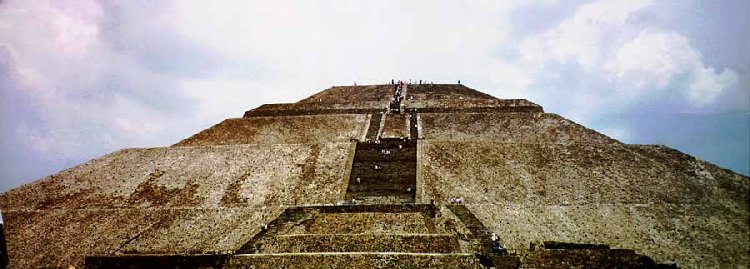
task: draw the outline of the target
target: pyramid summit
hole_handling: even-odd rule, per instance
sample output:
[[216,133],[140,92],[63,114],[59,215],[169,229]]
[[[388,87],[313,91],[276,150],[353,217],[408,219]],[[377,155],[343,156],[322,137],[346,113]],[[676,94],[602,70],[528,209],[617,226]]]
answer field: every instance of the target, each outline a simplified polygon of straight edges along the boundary
[[525,99],[500,99],[459,84],[402,84],[395,82],[381,85],[334,86],[294,103],[268,104],[246,111],[242,117],[227,119],[169,147],[123,149],[0,194],[0,198],[10,268],[277,268],[281,267],[302,268],[570,268],[743,267],[750,263],[750,214],[748,178],[664,146],[625,144],[555,114],[545,112],[541,106]]

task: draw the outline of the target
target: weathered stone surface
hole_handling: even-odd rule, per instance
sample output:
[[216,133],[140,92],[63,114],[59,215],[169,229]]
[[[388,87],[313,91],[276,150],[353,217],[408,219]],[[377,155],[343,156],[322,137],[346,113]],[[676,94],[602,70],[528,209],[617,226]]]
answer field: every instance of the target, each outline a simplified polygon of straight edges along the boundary
[[270,221],[281,213],[282,207],[261,207],[257,208],[243,207],[232,208],[186,209],[174,211],[174,217],[168,219],[155,224],[148,229],[142,232],[111,254],[175,254],[232,253],[250,239],[260,230],[262,225]]
[[[172,209],[65,209],[4,211],[10,263],[10,268],[67,268],[72,265],[80,269],[83,265],[84,257],[92,255],[111,255],[124,252],[133,253],[220,253],[232,251],[238,248],[256,233],[261,225],[281,212],[281,208],[222,208],[208,209],[194,208]],[[238,219],[231,219],[230,216],[242,217]]]
[[619,248],[634,249],[663,263],[670,262],[674,259],[689,267],[711,267],[747,263],[750,237],[748,225],[748,178],[730,172],[665,147],[623,145],[618,143],[517,144],[511,143],[446,141],[420,141],[421,153],[419,157],[420,176],[423,181],[422,198],[444,201],[453,196],[463,197],[468,207],[491,229],[501,234],[501,239],[510,248],[525,248],[530,242],[553,241],[588,243],[603,243]]
[[42,180],[9,191],[0,196],[0,203],[4,211],[28,209],[51,209],[56,208],[75,209],[134,207],[149,208],[241,206],[264,206],[335,203],[344,190],[335,187],[342,186],[346,155],[351,143],[323,144],[244,145],[132,149],[122,150],[50,176]]
[[517,113],[430,113],[420,114],[421,136],[428,140],[475,141],[492,141],[496,143],[517,143],[522,144],[557,143],[619,143],[615,140],[557,115],[544,113],[530,113],[521,112]]
[[248,145],[128,149],[119,151],[7,192],[0,196],[0,204],[5,218],[11,268],[80,265],[86,253],[193,253],[230,251],[239,247],[257,232],[262,224],[282,211],[279,207],[300,204],[334,204],[343,194],[344,160],[351,144],[347,143],[328,144]]
[[219,145],[236,144],[283,144],[316,143],[346,142],[352,139],[363,139],[366,131],[364,129],[368,119],[365,114],[348,114],[346,115],[328,115],[273,117],[257,117],[226,120],[189,138],[179,142],[175,146]]

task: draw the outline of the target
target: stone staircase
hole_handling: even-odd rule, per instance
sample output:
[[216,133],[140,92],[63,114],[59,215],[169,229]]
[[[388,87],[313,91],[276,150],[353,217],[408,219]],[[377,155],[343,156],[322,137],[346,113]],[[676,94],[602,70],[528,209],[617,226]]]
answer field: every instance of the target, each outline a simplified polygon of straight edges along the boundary
[[354,199],[355,203],[366,203],[381,200],[376,197],[389,197],[392,202],[399,203],[406,203],[413,202],[416,189],[416,142],[411,140],[393,139],[380,139],[380,144],[363,142],[357,144],[345,198],[348,202]]
[[255,237],[228,259],[223,268],[321,268],[421,268],[482,268],[473,253],[467,251],[460,242],[460,236],[435,227],[435,223],[439,221],[438,208],[433,205],[422,205],[380,204],[378,205],[353,205],[294,208],[288,209],[269,225],[267,231]]

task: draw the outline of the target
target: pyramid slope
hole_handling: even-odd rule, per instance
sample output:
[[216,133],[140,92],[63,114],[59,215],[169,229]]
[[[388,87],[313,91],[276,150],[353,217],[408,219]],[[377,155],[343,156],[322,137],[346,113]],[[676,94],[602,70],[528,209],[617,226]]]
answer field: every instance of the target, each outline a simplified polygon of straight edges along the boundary
[[[243,118],[227,119],[170,147],[121,150],[0,194],[11,268],[25,268],[83,266],[84,258],[94,256],[143,258],[137,255],[202,253],[228,255],[248,250],[260,242],[269,243],[264,250],[283,253],[261,253],[231,258],[226,266],[274,266],[324,263],[371,265],[401,257],[403,264],[478,268],[474,253],[481,253],[484,227],[499,233],[503,243],[529,266],[556,259],[547,252],[533,252],[528,245],[548,241],[600,244],[625,249],[615,253],[645,254],[661,263],[673,261],[686,268],[746,266],[749,262],[750,179],[664,146],[626,145],[560,116],[543,112],[542,107],[529,101],[498,99],[461,85],[407,85],[401,108],[407,114],[383,114],[388,106],[393,85],[335,86],[296,103],[265,105],[247,112]],[[374,207],[340,206],[350,190],[362,191],[374,186],[355,185],[355,174],[369,175],[398,187],[416,185],[416,206],[380,204],[400,201],[398,196],[372,200]],[[384,253],[312,254],[290,253],[289,238],[330,240],[335,248],[362,250],[386,246],[434,253]],[[376,173],[371,166],[384,157],[366,139],[407,136],[422,138],[386,158],[392,160]],[[447,249],[460,253],[439,253],[441,249],[419,249],[436,234]],[[449,204],[449,197],[464,197],[465,207]],[[594,257],[610,253],[585,251],[574,255]],[[271,222],[284,224],[283,228],[260,229]],[[315,244],[307,244],[298,251],[316,250]],[[346,245],[359,239],[364,244]],[[384,144],[400,142],[389,139]]]
[[590,243],[604,243],[613,247],[636,250],[659,261],[679,260],[681,264],[702,267],[723,266],[748,263],[750,232],[748,228],[748,178],[728,171],[665,147],[585,143],[557,144],[524,144],[485,142],[430,141],[421,145],[419,179],[423,187],[421,199],[445,200],[453,196],[463,197],[471,210],[494,231],[501,231],[509,248],[525,248],[530,242],[551,241]]

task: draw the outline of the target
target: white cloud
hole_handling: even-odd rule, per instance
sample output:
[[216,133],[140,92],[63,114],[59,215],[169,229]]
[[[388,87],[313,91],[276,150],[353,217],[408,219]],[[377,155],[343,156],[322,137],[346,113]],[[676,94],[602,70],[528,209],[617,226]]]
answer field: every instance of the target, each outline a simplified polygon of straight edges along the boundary
[[[5,119],[25,148],[30,149],[43,156],[56,156],[75,159],[86,158],[123,147],[165,145],[176,140],[175,134],[167,135],[170,129],[184,129],[179,126],[180,119],[165,120],[177,115],[175,109],[167,109],[170,99],[179,100],[184,97],[170,95],[180,90],[169,87],[177,80],[158,73],[128,56],[116,51],[102,37],[105,11],[97,1],[80,0],[61,3],[54,1],[4,1],[0,7],[0,45],[6,53],[1,55],[9,66],[6,78],[13,80],[14,89],[2,89],[9,96],[21,96],[23,103],[9,103],[10,110],[22,112],[25,116],[21,118]],[[171,97],[156,100],[164,96]]]
[[665,33],[658,31],[647,29],[641,32],[637,37],[621,46],[616,55],[605,67],[609,71],[615,73],[619,79],[630,81],[638,88],[648,87],[665,88],[672,80],[674,75],[686,72],[699,60],[700,56],[690,46],[686,38],[675,33]]
[[717,74],[713,68],[706,68],[702,62],[700,53],[693,48],[685,37],[676,33],[671,33],[650,29],[644,29],[637,37],[621,46],[612,60],[605,65],[605,69],[615,74],[624,88],[637,98],[640,92],[647,89],[657,91],[666,89],[675,79],[679,75],[688,75],[690,82],[683,95],[691,105],[700,106],[711,104],[722,91],[734,85],[738,79],[734,70],[728,69],[721,74]]
[[[521,59],[518,64],[523,66],[532,82],[538,84],[553,81],[561,87],[571,88],[572,98],[576,100],[593,99],[597,101],[568,107],[562,113],[572,113],[586,118],[598,111],[624,112],[630,109],[640,109],[636,105],[645,101],[661,100],[674,103],[681,103],[688,107],[699,108],[714,105],[720,96],[737,82],[738,76],[734,70],[727,69],[719,73],[704,63],[700,52],[693,47],[684,35],[640,22],[638,14],[652,6],[653,0],[627,1],[603,0],[581,6],[567,19],[540,34],[527,37],[521,41],[519,49]],[[573,71],[575,66],[580,67],[579,71]],[[572,81],[579,76],[581,81]]]
[[526,89],[533,81],[529,76],[528,72],[517,65],[511,63],[498,60],[490,63],[484,71],[484,75],[492,87],[493,87],[503,94],[498,98],[526,98]]
[[649,0],[619,1],[615,0],[607,0],[584,5],[576,10],[573,16],[563,21],[556,27],[547,31],[540,35],[527,38],[521,41],[520,50],[523,60],[531,64],[543,66],[547,61],[554,61],[558,63],[563,63],[567,61],[573,61],[586,68],[591,68],[599,64],[603,53],[602,49],[606,42],[607,35],[616,31],[626,23],[627,19],[632,13],[650,5],[653,1]]
[[704,68],[702,63],[696,65],[692,75],[693,77],[688,89],[688,99],[697,106],[704,106],[712,103],[719,95],[723,91],[735,85],[738,80],[738,75],[732,69],[726,69],[720,74],[716,73],[713,68]]

